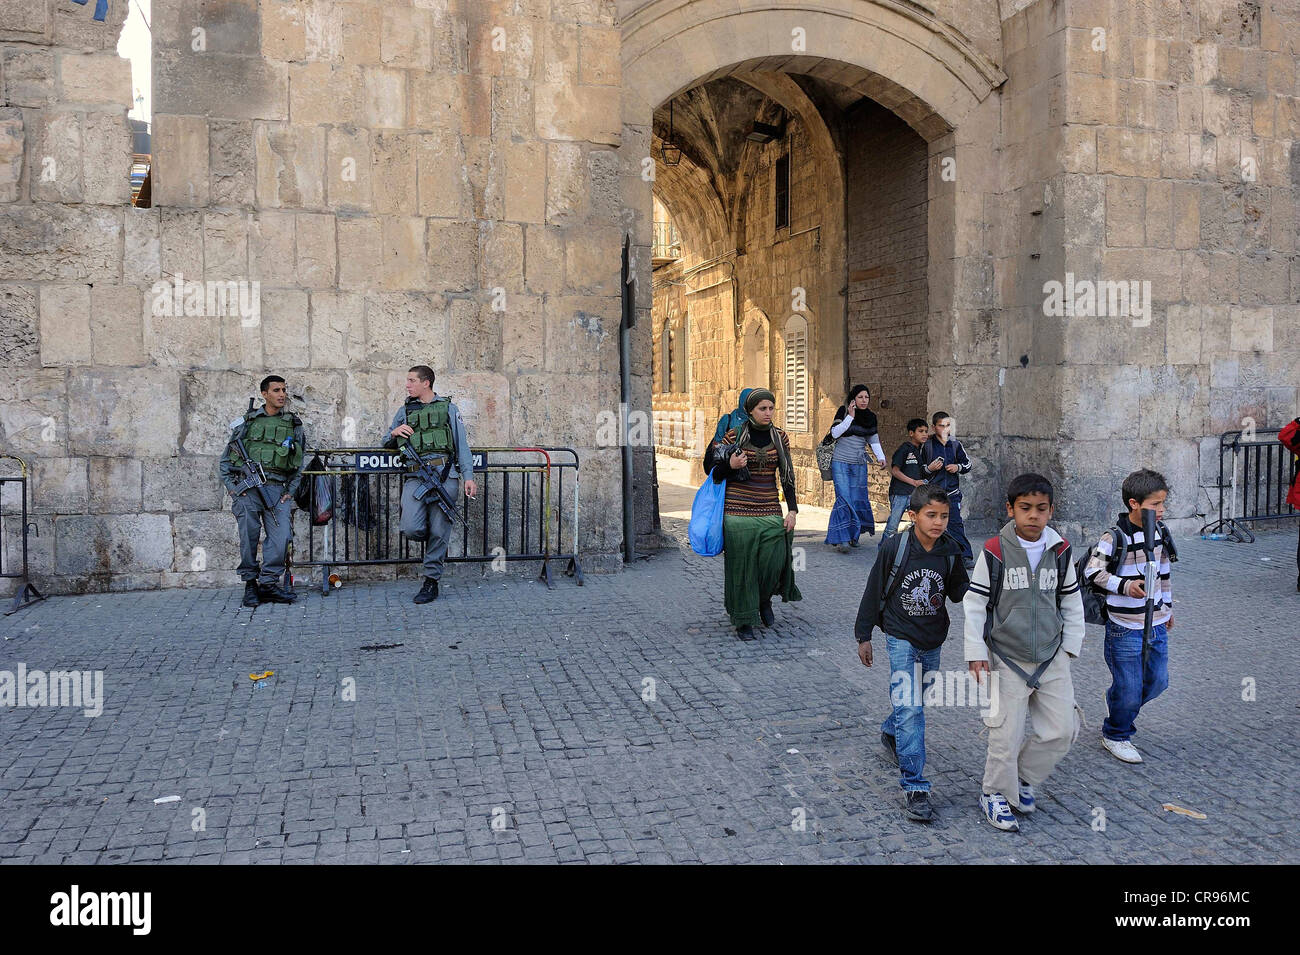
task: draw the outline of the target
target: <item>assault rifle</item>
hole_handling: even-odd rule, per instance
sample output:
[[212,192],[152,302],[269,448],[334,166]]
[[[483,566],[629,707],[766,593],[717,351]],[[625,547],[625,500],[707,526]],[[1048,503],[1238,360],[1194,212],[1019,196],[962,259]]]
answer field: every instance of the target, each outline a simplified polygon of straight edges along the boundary
[[[268,516],[274,526],[278,527],[278,520],[275,515],[275,509],[280,500],[273,493],[268,496],[267,479],[262,465],[251,458],[247,450],[237,428],[231,440],[243,463],[239,470],[240,480],[231,491],[232,498],[237,497],[249,490],[255,490],[259,498],[267,509]],[[253,399],[250,399],[250,411],[253,407]]]
[[401,445],[400,450],[403,457],[413,468],[413,477],[416,482],[415,499],[423,500],[432,493],[434,502],[450,522],[464,523],[464,519],[457,510],[455,501],[442,485],[451,469],[450,457],[441,474],[427,461],[407,441]]

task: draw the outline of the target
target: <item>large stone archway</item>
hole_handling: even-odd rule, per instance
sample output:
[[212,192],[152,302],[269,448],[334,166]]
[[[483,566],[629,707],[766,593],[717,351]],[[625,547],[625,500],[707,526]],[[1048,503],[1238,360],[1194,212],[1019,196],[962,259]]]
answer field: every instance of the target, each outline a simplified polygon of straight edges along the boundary
[[[654,0],[621,8],[624,144],[649,144],[653,110],[688,90],[727,76],[755,87],[803,121],[812,134],[816,154],[843,162],[843,144],[830,134],[794,78],[813,77],[872,100],[894,113],[922,139],[928,161],[928,257],[924,275],[928,296],[924,366],[910,370],[928,384],[930,405],[948,405],[958,401],[981,410],[965,422],[967,434],[990,435],[996,431],[996,373],[975,367],[974,336],[966,332],[992,305],[990,217],[1001,182],[994,154],[1000,98],[991,95],[1006,79],[987,51],[1000,49],[1000,36],[984,36],[979,46],[955,25],[921,8],[888,0],[831,0],[795,9],[767,0]],[[823,332],[818,337],[813,433],[828,425],[848,371],[848,347]],[[849,280],[845,267],[843,216],[837,227],[828,222],[822,237],[836,247],[817,277],[822,319],[842,323]],[[633,212],[634,240],[638,247],[650,243],[650,186],[631,183],[624,197]],[[997,4],[991,0],[965,12],[966,23],[999,23]],[[638,254],[640,286],[649,290],[649,248]],[[838,195],[826,197],[837,208],[843,208],[843,175],[833,178]],[[637,305],[648,313],[651,303],[643,293]]]

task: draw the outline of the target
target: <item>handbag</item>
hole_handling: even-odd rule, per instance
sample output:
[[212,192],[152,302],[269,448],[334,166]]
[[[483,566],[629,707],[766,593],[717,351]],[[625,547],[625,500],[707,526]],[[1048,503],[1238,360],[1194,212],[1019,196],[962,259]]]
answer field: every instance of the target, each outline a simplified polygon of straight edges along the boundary
[[834,453],[835,441],[829,443],[824,443],[818,446],[815,451],[817,464],[823,481],[833,481],[832,462]]
[[692,505],[689,526],[689,542],[693,551],[702,556],[716,556],[723,551],[723,527],[726,481],[715,482],[711,475],[706,474],[704,482],[696,493]]
[[[312,526],[322,526],[329,523],[333,516],[334,497],[331,477],[324,474],[310,474],[301,483],[295,495],[295,502],[300,509],[308,513]],[[304,470],[311,471],[322,471],[327,469],[317,454]]]

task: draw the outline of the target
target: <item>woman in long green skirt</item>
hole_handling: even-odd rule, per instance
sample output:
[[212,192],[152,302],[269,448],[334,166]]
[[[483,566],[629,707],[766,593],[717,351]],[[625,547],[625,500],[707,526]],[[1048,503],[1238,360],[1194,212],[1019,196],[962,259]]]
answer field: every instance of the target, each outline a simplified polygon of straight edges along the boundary
[[[733,427],[719,440],[712,441],[705,454],[704,467],[716,482],[727,481],[723,526],[725,607],[740,640],[753,640],[755,624],[773,625],[772,596],[779,595],[787,602],[802,599],[794,580],[792,546],[797,509],[789,439],[785,432],[772,424],[776,397],[767,389],[753,389],[742,403],[748,418],[738,430]],[[783,518],[777,490],[778,480],[788,508]]]

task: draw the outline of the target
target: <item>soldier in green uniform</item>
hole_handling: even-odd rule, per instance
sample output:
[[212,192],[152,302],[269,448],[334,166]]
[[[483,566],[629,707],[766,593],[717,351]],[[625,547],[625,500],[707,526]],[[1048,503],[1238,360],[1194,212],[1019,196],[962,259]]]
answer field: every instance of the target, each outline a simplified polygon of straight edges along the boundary
[[[301,420],[294,414],[284,410],[288,397],[285,378],[269,374],[260,384],[264,407],[250,409],[245,415],[231,422],[231,437],[219,466],[221,480],[232,497],[232,510],[239,526],[241,561],[237,571],[245,582],[244,607],[256,607],[261,602],[292,603],[296,596],[281,585],[292,530],[291,513],[293,495],[301,482],[305,441]],[[249,457],[262,466],[267,482],[265,486],[234,495],[244,462],[235,445],[236,439],[242,440]],[[265,532],[260,569],[257,559],[259,538],[264,523]],[[268,501],[277,502],[272,509]]]
[[[460,481],[463,476],[466,495],[474,499],[477,491],[469,439],[459,410],[449,398],[436,396],[433,389],[434,372],[428,365],[416,365],[408,371],[406,383],[407,401],[394,417],[384,443],[386,448],[397,448],[407,441],[428,462],[441,470],[451,462],[443,485],[451,500],[459,501]],[[426,543],[423,565],[424,581],[413,601],[419,605],[437,599],[452,524],[428,494],[423,501],[415,498],[416,482],[404,479],[401,506],[400,530],[409,539]]]

